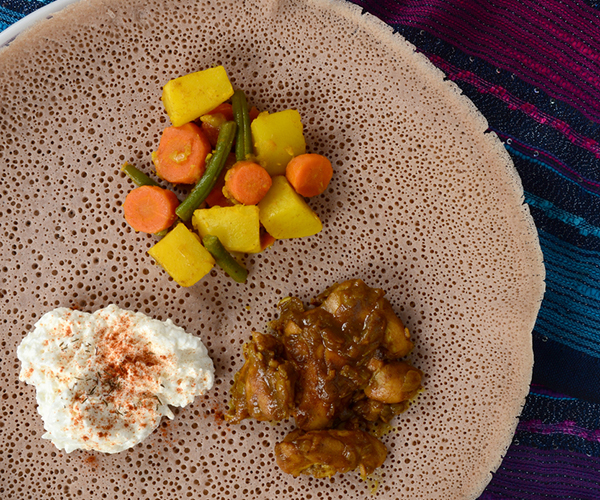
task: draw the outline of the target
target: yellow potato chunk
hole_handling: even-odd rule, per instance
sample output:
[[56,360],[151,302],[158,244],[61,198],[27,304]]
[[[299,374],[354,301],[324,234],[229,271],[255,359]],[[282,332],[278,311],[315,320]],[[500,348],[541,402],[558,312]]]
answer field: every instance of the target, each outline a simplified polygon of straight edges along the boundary
[[192,219],[193,226],[201,236],[212,235],[218,237],[225,248],[231,252],[256,253],[261,252],[259,211],[256,205],[236,205],[229,207],[221,207],[217,206],[207,209],[199,209],[194,212]]
[[181,126],[202,116],[230,98],[234,92],[223,65],[201,71],[188,74],[169,81],[163,88],[162,101],[172,123],[176,127]]
[[257,160],[267,171],[272,176],[285,174],[286,166],[292,158],[306,152],[306,147],[300,115],[297,111],[291,109],[271,114],[264,112],[260,113],[256,119],[252,122],[251,127],[254,149]]
[[322,230],[322,223],[314,211],[308,206],[303,197],[297,194],[284,176],[275,176],[273,180],[272,187],[258,205],[260,213],[260,221],[268,233],[277,239],[296,238],[314,235]]
[[184,287],[192,286],[207,274],[213,268],[215,261],[211,254],[203,247],[198,236],[190,231],[184,224],[180,223],[162,239],[147,251],[158,262],[177,283]]

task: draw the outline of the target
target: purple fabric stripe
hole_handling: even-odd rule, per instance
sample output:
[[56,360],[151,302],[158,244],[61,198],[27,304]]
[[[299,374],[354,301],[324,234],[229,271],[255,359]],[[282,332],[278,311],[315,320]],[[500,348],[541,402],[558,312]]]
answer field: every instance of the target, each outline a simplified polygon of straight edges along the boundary
[[[521,9],[517,3],[511,3],[510,8],[497,9],[489,3],[481,11],[480,4],[472,5],[467,0],[463,3],[465,9],[456,8],[454,3],[447,6],[447,12],[441,13],[442,4],[434,4],[424,9],[414,9],[415,21],[424,14],[423,21],[434,19],[438,22],[431,25],[431,29],[437,30],[436,35],[483,58],[489,59],[493,53],[492,61],[514,72],[520,72],[527,76],[527,67],[544,76],[545,87],[557,94],[561,99],[569,101],[573,97],[582,100],[581,104],[585,105],[587,97],[584,95],[595,89],[577,89],[579,82],[586,81],[597,84],[596,71],[588,71],[573,62],[581,58],[569,47],[553,47],[552,43],[556,40],[552,37],[558,29],[541,17],[536,18],[537,24],[544,25],[549,34],[536,29],[529,33],[527,28],[536,24],[529,21],[527,16],[531,17],[531,12]],[[509,26],[500,22],[503,12],[512,18],[513,24]],[[518,26],[514,24],[515,16],[521,17]],[[560,84],[553,88],[552,82]],[[594,56],[588,60],[593,64]],[[489,25],[482,22],[489,19]]]
[[[517,2],[510,0],[490,0],[483,2],[479,0],[432,0],[425,5],[409,1],[401,5],[387,0],[379,7],[382,17],[392,24],[401,24],[423,29],[468,53],[480,57],[490,63],[516,74],[523,80],[542,89],[547,93],[572,105],[591,118],[600,122],[600,20],[596,12],[582,2],[566,0],[546,0],[542,3],[532,0]],[[583,43],[570,34],[570,30],[581,33],[588,43]]]
[[492,84],[488,82],[472,72],[458,68],[448,63],[440,57],[432,54],[425,54],[432,62],[436,66],[445,72],[449,79],[464,81],[474,86],[479,92],[490,94],[505,102],[509,109],[518,110],[522,112],[539,123],[550,126],[562,133],[569,141],[578,146],[586,149],[595,155],[596,158],[600,158],[600,144],[596,141],[577,132],[573,131],[569,124],[552,116],[540,110],[535,106],[513,95],[501,86]]
[[[564,51],[573,49],[572,44],[564,43],[563,39],[570,39],[570,35],[564,33],[564,24],[553,22],[550,18],[555,17],[550,11],[545,19],[545,13],[537,12],[535,16],[530,15],[534,12],[514,2],[510,4],[509,8],[497,6],[491,3],[485,4],[472,4],[467,0],[451,2],[453,7],[461,4],[462,18],[468,18],[471,31],[468,38],[474,49],[478,49],[482,39],[496,48],[504,48],[515,44],[517,40],[524,43],[530,50],[539,51],[538,56],[543,58],[560,61],[570,68],[583,72],[585,79],[597,85],[598,81],[596,73],[577,66],[574,62],[587,63],[597,67],[597,62],[600,58],[600,54],[594,51],[588,46],[585,51],[586,55],[580,50],[574,50],[574,59],[567,59],[564,55]],[[446,12],[445,21],[452,23],[457,27],[465,26],[460,23],[455,23],[454,12]],[[519,17],[523,22],[515,25],[515,16]],[[450,30],[446,34],[455,35]],[[540,10],[543,6],[535,5]],[[432,13],[427,8],[425,12]]]
[[529,421],[522,421],[518,423],[517,431],[531,432],[533,433],[545,435],[558,434],[564,434],[578,437],[591,442],[600,442],[600,429],[593,430],[587,429],[577,425],[575,421],[567,421],[551,424],[544,423],[540,420],[531,420]]
[[499,469],[496,473],[492,482],[480,499],[503,498],[517,498],[521,500],[526,500],[543,498],[562,499],[566,498],[589,499],[595,499],[600,498],[600,493],[598,489],[598,475],[600,471],[600,457],[592,457],[564,450],[542,450],[535,448],[520,446],[512,446]]

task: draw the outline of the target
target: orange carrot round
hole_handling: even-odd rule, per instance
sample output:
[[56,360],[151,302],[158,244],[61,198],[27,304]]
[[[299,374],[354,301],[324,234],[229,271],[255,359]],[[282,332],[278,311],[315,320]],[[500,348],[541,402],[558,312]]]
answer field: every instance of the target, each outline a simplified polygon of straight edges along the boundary
[[212,146],[200,128],[191,122],[179,127],[169,127],[164,130],[160,140],[158,150],[152,154],[152,157],[158,176],[167,181],[177,184],[194,184],[201,178],[205,170],[206,157],[212,150]]
[[333,171],[331,163],[326,157],[318,154],[303,154],[293,158],[288,164],[286,168],[286,177],[297,193],[306,197],[310,197],[318,195],[324,192],[328,185],[333,175]]
[[264,168],[255,162],[249,161],[239,161],[232,166],[228,171],[225,177],[225,193],[241,204],[248,205],[252,205],[256,204],[264,197],[271,187],[272,181],[270,176]]
[[220,124],[216,126],[210,122],[202,121],[201,125],[201,129],[207,139],[213,148],[216,146],[218,140],[218,136],[220,128]]
[[250,120],[252,121],[257,118],[260,113],[260,111],[254,106],[252,106],[249,111]]
[[225,176],[229,168],[231,168],[236,162],[236,154],[230,153],[227,158],[223,170],[217,179],[216,183],[211,191],[205,200],[206,204],[210,207],[217,206],[223,207],[232,206],[233,204],[223,193],[223,189],[225,185]]
[[218,136],[221,126],[227,121],[234,121],[232,106],[230,103],[223,103],[218,106],[204,115],[200,117],[200,125],[202,130],[214,149],[218,140]]
[[260,240],[261,250],[264,250],[272,246],[277,240],[271,235],[265,231],[266,232],[262,232],[260,236]]
[[127,196],[123,205],[124,213],[126,221],[131,225],[134,230],[149,233],[157,233],[169,228],[177,219],[175,211],[179,203],[177,196],[171,191],[155,186],[150,186],[146,185],[133,189]]
[[231,103],[223,103],[218,106],[212,110],[205,114],[214,115],[219,114],[223,115],[225,121],[233,121],[234,119],[232,107]]

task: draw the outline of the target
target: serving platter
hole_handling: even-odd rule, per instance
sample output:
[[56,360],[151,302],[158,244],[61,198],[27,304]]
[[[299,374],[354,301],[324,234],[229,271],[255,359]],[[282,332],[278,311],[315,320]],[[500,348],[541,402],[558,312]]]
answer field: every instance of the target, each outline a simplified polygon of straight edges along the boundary
[[[0,203],[2,390],[0,473],[7,498],[245,498],[294,498],[470,499],[479,496],[508,446],[528,389],[532,365],[531,333],[544,290],[544,270],[536,231],[524,201],[520,182],[504,147],[469,100],[419,53],[390,28],[351,4],[337,1],[153,1],[82,0],[29,27],[0,52],[0,167],[3,179]],[[180,288],[146,255],[156,238],[132,231],[123,219],[121,205],[131,185],[119,169],[125,160],[150,173],[150,157],[168,120],[160,102],[161,88],[170,78],[215,65],[224,65],[234,86],[244,89],[258,109],[298,109],[302,115],[309,150],[327,155],[334,165],[334,179],[325,194],[310,201],[325,227],[316,237],[278,242],[270,249],[247,259],[251,277],[246,285],[235,284],[216,270],[192,288]],[[386,290],[388,299],[412,332],[416,347],[409,360],[425,372],[424,391],[382,439],[391,451],[384,465],[368,482],[351,473],[324,479],[285,476],[276,466],[272,447],[292,428],[291,422],[274,425],[247,420],[242,425],[227,425],[222,419],[234,373],[243,363],[241,347],[254,329],[263,331],[281,298],[293,294],[307,301],[333,283],[356,277]],[[135,448],[112,456],[89,452],[61,453],[44,439],[33,388],[18,381],[17,345],[44,311],[64,305],[92,311],[111,303],[174,322],[203,339],[216,365],[216,386]]]

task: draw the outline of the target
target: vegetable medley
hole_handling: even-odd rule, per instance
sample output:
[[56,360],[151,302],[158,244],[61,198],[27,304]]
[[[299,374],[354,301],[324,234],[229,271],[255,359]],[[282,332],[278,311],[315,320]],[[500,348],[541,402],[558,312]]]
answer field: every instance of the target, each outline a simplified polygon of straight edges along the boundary
[[219,66],[170,80],[163,88],[162,101],[172,124],[163,131],[158,148],[151,157],[159,178],[171,184],[192,186],[186,198],[181,202],[173,191],[162,186],[128,162],[121,168],[137,186],[127,196],[123,206],[125,218],[134,230],[155,234],[162,238],[148,252],[181,286],[191,286],[204,277],[217,264],[237,282],[245,282],[248,274],[238,255],[262,252],[277,240],[311,236],[322,230],[321,220],[304,199],[323,194],[333,175],[332,163],[323,155],[307,153],[300,114],[294,108],[272,113],[249,107],[244,92],[233,88],[223,67]]

